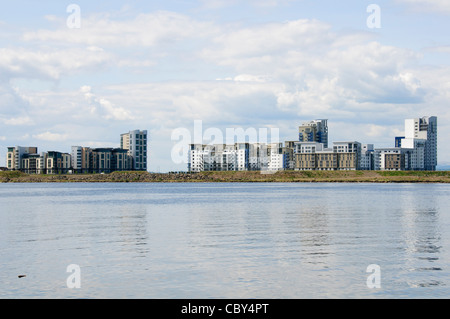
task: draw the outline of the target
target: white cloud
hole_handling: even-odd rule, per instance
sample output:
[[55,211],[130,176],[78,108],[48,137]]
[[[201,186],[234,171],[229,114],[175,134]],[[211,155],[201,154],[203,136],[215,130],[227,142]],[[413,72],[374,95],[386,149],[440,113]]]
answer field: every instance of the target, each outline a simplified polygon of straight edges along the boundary
[[101,67],[110,61],[112,57],[107,53],[90,49],[81,49],[77,48],[60,50],[56,49],[42,49],[34,50],[22,48],[0,48],[0,72],[4,78],[8,79],[15,78],[19,78],[53,80],[59,80],[61,76],[71,74],[82,70],[91,72]]
[[68,136],[67,134],[52,133],[48,131],[43,133],[32,135],[32,138],[35,139],[39,140],[55,142],[59,142],[67,140]]
[[240,70],[256,65],[266,64],[266,68],[271,66],[276,69],[278,60],[273,56],[283,56],[293,50],[301,50],[305,53],[317,50],[320,51],[332,40],[329,33],[330,26],[321,22],[314,20],[304,20],[289,21],[282,23],[271,23],[249,28],[240,28],[229,30],[225,30],[219,35],[213,38],[211,47],[203,50],[202,57],[208,60],[212,60],[221,65],[231,65]]
[[16,126],[33,125],[34,123],[34,122],[30,117],[26,116],[27,117],[19,117],[15,118],[3,119],[2,121],[5,125]]
[[0,141],[6,141],[6,137],[4,136],[0,136]]
[[435,12],[445,14],[449,14],[450,12],[450,2],[447,0],[395,0],[399,3],[405,4],[406,5],[412,9],[419,12]]
[[134,118],[130,112],[121,107],[116,106],[108,100],[102,97],[98,97],[92,93],[90,86],[83,86],[80,90],[81,93],[83,93],[86,100],[89,104],[91,108],[91,114],[95,116],[100,116],[107,120],[113,119],[121,121],[124,120],[130,120]]
[[431,52],[444,53],[450,54],[450,45],[443,45],[439,46],[430,47],[423,49],[427,52]]
[[266,7],[270,8],[282,5],[285,5],[296,0],[201,0],[203,9],[220,9],[225,7],[234,6],[238,4],[248,4],[255,7]]
[[191,38],[200,38],[213,32],[215,28],[211,23],[196,21],[185,15],[166,11],[157,11],[157,12],[145,14],[139,14],[133,19],[122,20],[108,14],[99,14],[83,17],[82,22],[82,27],[79,29],[68,29],[63,20],[59,21],[60,27],[56,30],[41,30],[25,33],[23,39],[26,41],[39,41],[78,44],[93,46],[108,47],[132,47],[136,46],[149,47],[171,43],[184,39]]

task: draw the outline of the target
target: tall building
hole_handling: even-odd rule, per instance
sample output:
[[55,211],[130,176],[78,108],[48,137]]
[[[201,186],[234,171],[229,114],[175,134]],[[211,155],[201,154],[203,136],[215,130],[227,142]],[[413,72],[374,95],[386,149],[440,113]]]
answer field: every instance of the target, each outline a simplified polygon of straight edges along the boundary
[[134,130],[127,133],[121,134],[120,141],[120,148],[128,150],[128,154],[133,158],[132,168],[135,170],[140,170],[144,171],[147,170],[148,162],[148,150],[147,135],[147,131]]
[[299,142],[315,142],[324,144],[324,148],[328,148],[328,126],[327,121],[329,120],[323,119],[315,120],[301,124],[303,125],[299,127]]
[[416,142],[412,141],[415,139],[423,140],[425,141],[424,152],[424,169],[426,170],[435,171],[437,164],[437,116],[426,116],[421,118],[407,119],[405,121],[405,138],[401,141],[401,146],[405,148],[405,144],[412,145]]
[[72,169],[77,171],[81,171],[82,167],[82,157],[83,147],[79,146],[72,146],[71,151],[71,163]]

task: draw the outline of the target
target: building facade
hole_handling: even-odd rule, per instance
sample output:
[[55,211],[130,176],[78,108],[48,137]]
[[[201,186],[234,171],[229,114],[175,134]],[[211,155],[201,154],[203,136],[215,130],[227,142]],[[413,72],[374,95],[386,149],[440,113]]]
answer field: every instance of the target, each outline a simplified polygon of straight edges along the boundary
[[374,168],[374,145],[372,144],[361,144],[361,153],[360,166],[360,170],[373,170]]
[[6,157],[6,162],[8,170],[19,170],[23,169],[23,162],[22,160],[25,155],[33,154],[37,154],[38,152],[38,148],[36,147],[25,147],[17,146],[15,147],[8,147],[8,149]]
[[189,144],[188,167],[188,171],[192,172],[209,171],[276,171],[285,169],[286,157],[284,153],[284,149],[282,143],[265,144],[261,143],[236,143],[231,145],[223,144],[206,145],[202,144]]
[[[435,171],[437,164],[437,116],[426,116],[421,118],[407,119],[405,121],[405,139],[402,140],[402,148],[406,140],[417,139],[425,141],[424,152],[424,170]],[[414,142],[410,141],[409,145]]]
[[311,142],[298,142],[295,149],[296,163],[295,170],[359,170],[361,166],[361,143],[354,141],[352,142],[336,142],[333,144],[333,148],[326,148],[323,143]]
[[401,148],[379,148],[374,150],[374,170],[389,171],[396,171],[405,170],[405,151]]
[[148,132],[145,130],[135,130],[127,133],[121,134],[120,139],[120,148],[128,150],[128,154],[132,157],[133,161],[132,166],[133,170],[146,171],[148,166]]
[[315,120],[308,122],[303,123],[299,128],[299,142],[313,142],[322,143],[326,149],[328,146],[328,120],[324,119]]

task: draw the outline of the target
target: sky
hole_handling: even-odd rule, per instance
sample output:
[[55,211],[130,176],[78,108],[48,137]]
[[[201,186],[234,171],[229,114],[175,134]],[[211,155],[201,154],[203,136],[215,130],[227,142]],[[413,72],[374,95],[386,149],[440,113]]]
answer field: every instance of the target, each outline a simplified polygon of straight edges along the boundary
[[187,165],[173,160],[172,152],[179,141],[172,136],[178,128],[194,132],[194,121],[202,121],[203,131],[212,128],[226,132],[226,128],[279,128],[280,141],[297,140],[299,124],[316,119],[329,119],[329,141],[355,141],[373,144],[377,147],[394,147],[394,136],[403,136],[405,119],[426,116],[438,116],[438,164],[450,164],[450,145],[443,140],[450,135],[450,2],[446,0],[345,0],[341,1],[295,0],[85,1],[28,0],[2,1],[0,13],[0,166],[5,166],[7,146],[37,146],[40,152],[53,150],[70,153],[71,146],[120,147],[120,134],[136,129],[147,130],[149,134],[149,171],[162,172],[187,169]]

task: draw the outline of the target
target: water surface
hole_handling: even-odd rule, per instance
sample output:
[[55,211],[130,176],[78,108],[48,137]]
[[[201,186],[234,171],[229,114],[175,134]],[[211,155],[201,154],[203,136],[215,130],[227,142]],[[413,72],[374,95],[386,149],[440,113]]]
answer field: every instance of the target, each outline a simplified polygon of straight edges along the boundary
[[[441,184],[301,184],[279,183],[110,184],[0,184],[0,298],[295,298],[448,298],[450,279],[450,186]],[[81,289],[68,289],[66,281],[70,274],[65,271],[70,264],[79,265],[81,270]],[[367,267],[373,264],[379,265],[381,272],[381,288],[369,289],[367,285]]]

